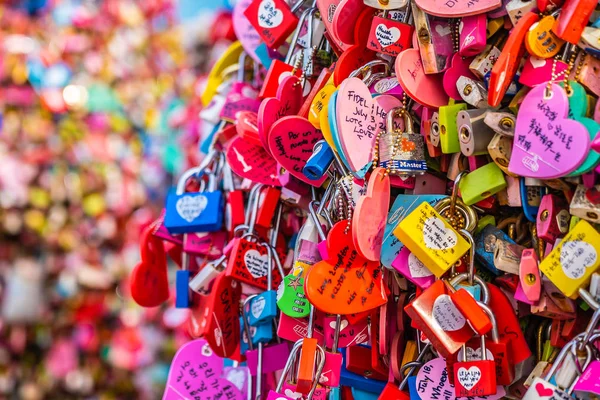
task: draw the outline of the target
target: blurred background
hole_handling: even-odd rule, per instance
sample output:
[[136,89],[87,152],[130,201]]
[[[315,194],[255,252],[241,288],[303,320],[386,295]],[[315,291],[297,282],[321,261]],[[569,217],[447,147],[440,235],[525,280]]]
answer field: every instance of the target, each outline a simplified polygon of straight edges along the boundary
[[159,216],[164,196],[177,173],[199,162],[198,146],[209,132],[198,117],[200,103],[198,98],[209,66],[234,39],[230,13],[234,1],[218,0],[0,0],[0,399],[82,399],[153,399],[161,397],[173,352],[187,338],[181,326],[188,316],[176,308],[144,309],[135,305],[128,294],[128,275],[139,259],[138,237],[142,229]]

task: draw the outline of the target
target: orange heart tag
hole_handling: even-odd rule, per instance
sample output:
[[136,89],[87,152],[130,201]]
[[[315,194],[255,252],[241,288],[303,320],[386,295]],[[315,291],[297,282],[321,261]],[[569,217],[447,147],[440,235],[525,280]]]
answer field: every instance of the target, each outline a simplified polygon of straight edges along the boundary
[[348,314],[364,312],[378,307],[387,302],[387,297],[382,278],[381,263],[368,260],[359,255],[354,246],[351,233],[351,227],[346,234],[347,221],[341,221],[334,225],[327,237],[328,259],[315,264],[309,271],[305,280],[305,294],[308,299],[318,310],[332,314]]

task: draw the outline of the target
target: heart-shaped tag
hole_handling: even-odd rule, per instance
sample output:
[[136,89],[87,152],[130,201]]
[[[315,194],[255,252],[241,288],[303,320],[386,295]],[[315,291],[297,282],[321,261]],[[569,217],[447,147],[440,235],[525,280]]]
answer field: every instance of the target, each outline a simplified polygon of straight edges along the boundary
[[231,357],[239,345],[240,335],[239,310],[239,303],[241,296],[241,284],[224,273],[220,273],[213,281],[211,292],[208,296],[198,295],[200,299],[192,310],[188,323],[188,331],[193,338],[204,337],[216,355],[223,357]]
[[223,398],[234,400],[241,400],[245,397],[232,382],[222,378],[223,362],[211,349],[207,341],[203,339],[197,339],[187,343],[180,348],[175,355],[170,367],[165,390],[162,400],[179,400],[183,398],[189,399],[198,398],[202,399]]
[[462,2],[458,0],[416,0],[416,4],[425,12],[432,15],[448,18],[456,18],[484,13],[495,9],[502,5],[502,0],[482,0],[475,2]]
[[397,42],[400,38],[400,34],[401,34],[399,29],[395,27],[388,27],[382,23],[377,25],[375,32],[376,39],[382,47],[387,47]]
[[472,366],[468,369],[461,367],[459,368],[457,374],[458,381],[462,387],[468,390],[472,389],[479,381],[481,378],[481,370],[476,366]]
[[258,20],[259,25],[263,28],[272,29],[278,27],[283,21],[283,12],[279,9],[277,9],[275,3],[271,0],[262,0],[259,5],[257,14]]
[[282,79],[278,88],[276,97],[264,99],[259,108],[257,121],[259,137],[264,148],[269,152],[268,141],[268,135],[272,126],[276,121],[285,116],[297,114],[302,104],[302,87],[298,78],[289,74]]
[[143,307],[155,307],[160,305],[169,299],[169,286],[167,272],[167,264],[166,253],[161,239],[153,235],[154,226],[152,225],[145,228],[140,238],[141,256],[141,262],[135,266],[131,274],[130,281],[131,296],[137,304]]
[[437,108],[448,104],[448,96],[443,89],[443,74],[425,74],[423,67],[423,63],[418,49],[407,49],[398,56],[395,63],[395,70],[398,81],[406,93],[417,102],[431,108]]
[[263,146],[259,138],[257,117],[258,119],[257,113],[249,111],[241,111],[236,114],[236,123],[235,127],[238,135],[248,142],[257,145]]
[[207,205],[208,201],[206,197],[201,195],[183,195],[176,201],[176,209],[179,215],[185,220],[190,223],[196,219],[203,212]]
[[434,302],[432,312],[432,316],[441,328],[445,331],[457,331],[464,327],[466,320],[454,304],[449,295],[444,294],[439,296]]
[[236,137],[229,145],[226,153],[226,157],[232,171],[241,177],[248,179],[255,182],[273,186],[281,186],[277,176],[277,163],[261,146],[247,142],[243,137]]
[[[520,83],[529,87],[533,87],[541,84],[547,82],[552,79],[559,81],[564,80],[564,74],[568,66],[566,63],[554,60],[548,60],[540,58],[531,55],[525,62],[519,78]],[[551,74],[555,74],[553,79]]]
[[346,44],[356,44],[355,31],[356,22],[362,11],[367,7],[362,0],[342,0],[336,8],[332,23],[332,29],[336,37],[342,42]]
[[598,256],[594,247],[590,244],[586,242],[578,240],[563,242],[559,258],[561,267],[566,276],[572,279],[579,279],[585,275],[586,269],[595,266]]
[[463,100],[457,88],[456,83],[461,76],[465,76],[472,79],[476,79],[475,75],[471,71],[469,67],[472,60],[472,58],[461,57],[457,52],[456,54],[454,54],[451,62],[451,66],[448,70],[444,72],[443,79],[443,86],[447,95],[455,100]]
[[332,227],[328,235],[327,242],[328,259],[315,264],[306,275],[305,282],[305,294],[309,301],[318,309],[324,312],[334,314],[352,314],[371,310],[384,304],[387,300],[379,262],[372,262],[360,256],[354,247],[351,234],[346,232],[348,221],[341,221]]
[[568,112],[568,97],[560,85],[552,84],[551,89],[552,94],[549,99],[545,99],[546,85],[540,85],[533,88],[525,97],[520,107],[516,122],[514,143],[508,169],[512,173],[525,177],[531,177],[541,179],[549,179],[560,178],[575,170],[583,161],[587,155],[590,147],[590,139],[587,130],[581,123],[567,118]]
[[371,261],[379,261],[384,231],[390,200],[390,180],[384,168],[376,168],[369,178],[367,191],[366,195],[360,197],[356,206],[353,216],[352,230],[353,241],[357,251],[362,256]]
[[260,36],[244,14],[245,10],[249,7],[253,0],[238,0],[235,6],[232,14],[233,26],[234,31],[245,52],[252,57],[255,62],[260,63],[260,59],[256,53],[257,48],[261,42]]
[[323,139],[321,132],[315,129],[313,125],[306,119],[298,116],[288,116],[280,119],[274,123],[269,133],[268,144],[273,156],[279,163],[284,168],[292,175],[298,179],[304,182],[317,187],[321,186],[328,176],[324,176],[320,179],[315,181],[311,180],[302,173],[302,169],[312,154],[314,145],[319,141]]

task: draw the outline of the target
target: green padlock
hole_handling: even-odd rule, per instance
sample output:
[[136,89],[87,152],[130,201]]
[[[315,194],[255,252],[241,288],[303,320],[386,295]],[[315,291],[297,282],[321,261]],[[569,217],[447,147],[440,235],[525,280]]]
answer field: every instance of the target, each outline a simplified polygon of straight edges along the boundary
[[501,170],[495,163],[489,163],[484,166],[477,169],[469,173],[462,178],[459,183],[459,188],[463,202],[467,205],[471,205],[495,194],[506,187],[507,183]]
[[460,103],[439,107],[439,114],[440,136],[440,141],[442,153],[449,154],[454,153],[458,153],[461,151],[457,124],[457,116],[460,111],[468,109],[466,103]]

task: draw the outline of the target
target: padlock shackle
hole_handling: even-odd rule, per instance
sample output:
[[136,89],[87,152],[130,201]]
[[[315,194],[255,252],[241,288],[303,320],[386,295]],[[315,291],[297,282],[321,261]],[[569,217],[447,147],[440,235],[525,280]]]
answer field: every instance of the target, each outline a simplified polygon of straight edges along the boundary
[[218,155],[219,152],[212,150],[207,155],[201,162],[197,167],[190,168],[183,173],[179,179],[176,188],[176,194],[179,195],[183,194],[185,191],[185,187],[187,180],[193,176],[197,176],[200,177],[206,173],[205,171],[210,165]]
[[[489,304],[490,297],[489,290],[484,280],[477,275],[473,275],[474,283],[480,285],[482,290],[482,301],[485,305]],[[469,273],[462,273],[452,278],[448,283],[454,288],[460,283],[461,283],[469,279]]]
[[475,271],[475,242],[470,232],[464,229],[462,229],[458,232],[470,243],[469,256],[468,285],[473,285],[474,281]]
[[465,170],[463,170],[456,176],[452,190],[450,208],[449,213],[450,211],[450,215],[455,215],[456,203],[458,196],[458,189],[460,180],[469,172]]
[[[311,21],[317,10],[316,7],[311,7],[304,10],[301,15],[299,19],[298,25],[294,32],[292,39],[289,46],[288,52],[284,61],[286,64],[290,64],[294,53],[294,50],[297,45],[301,29],[306,19],[310,14]],[[313,34],[312,29],[312,24],[309,20],[308,32],[309,36],[309,43],[312,47]]]
[[379,66],[384,66],[384,70],[387,76],[391,75],[390,74],[390,67],[389,63],[383,60],[376,59],[368,62],[364,65],[353,71],[348,77],[351,78],[361,76],[363,77],[363,83],[372,75],[372,71],[374,67]]
[[493,313],[493,312],[489,306],[483,302],[479,301],[477,301],[477,303],[482,309],[491,321],[492,327],[490,332],[491,332],[492,339],[494,343],[499,343],[500,339],[500,337],[498,329],[497,321]]
[[397,116],[401,116],[404,120],[404,132],[410,134],[414,134],[413,127],[413,123],[412,118],[407,110],[402,106],[400,107],[396,107],[390,110],[387,115],[386,120],[386,131],[389,133],[398,132],[394,127],[394,120]]
[[[252,336],[251,336],[249,324],[247,320],[246,313],[246,308],[249,303],[253,298],[257,297],[257,293],[249,296],[244,300],[242,310],[242,316],[244,331],[246,334],[248,341],[248,348],[251,352],[252,351],[254,350],[254,346],[252,340]],[[243,337],[242,339],[239,340],[243,340]]]
[[268,258],[267,277],[267,291],[273,290],[272,285],[273,287],[273,279],[272,275],[273,265],[273,255],[272,248],[268,243],[262,242],[257,244],[267,249]]
[[319,236],[319,240],[322,241],[326,240],[326,236],[325,232],[324,232],[319,219],[315,210],[315,206],[320,207],[320,202],[315,201],[311,201],[309,204],[309,211],[310,217],[311,217]]
[[[420,352],[415,361],[406,363],[405,365],[401,367],[401,373],[404,374],[404,370],[408,368],[410,369],[401,382],[399,386],[399,390],[403,390],[407,383],[409,378],[414,372],[415,368],[419,367],[423,365],[422,361],[425,356],[431,347],[431,343],[427,343]],[[416,341],[419,342],[419,340]]]

